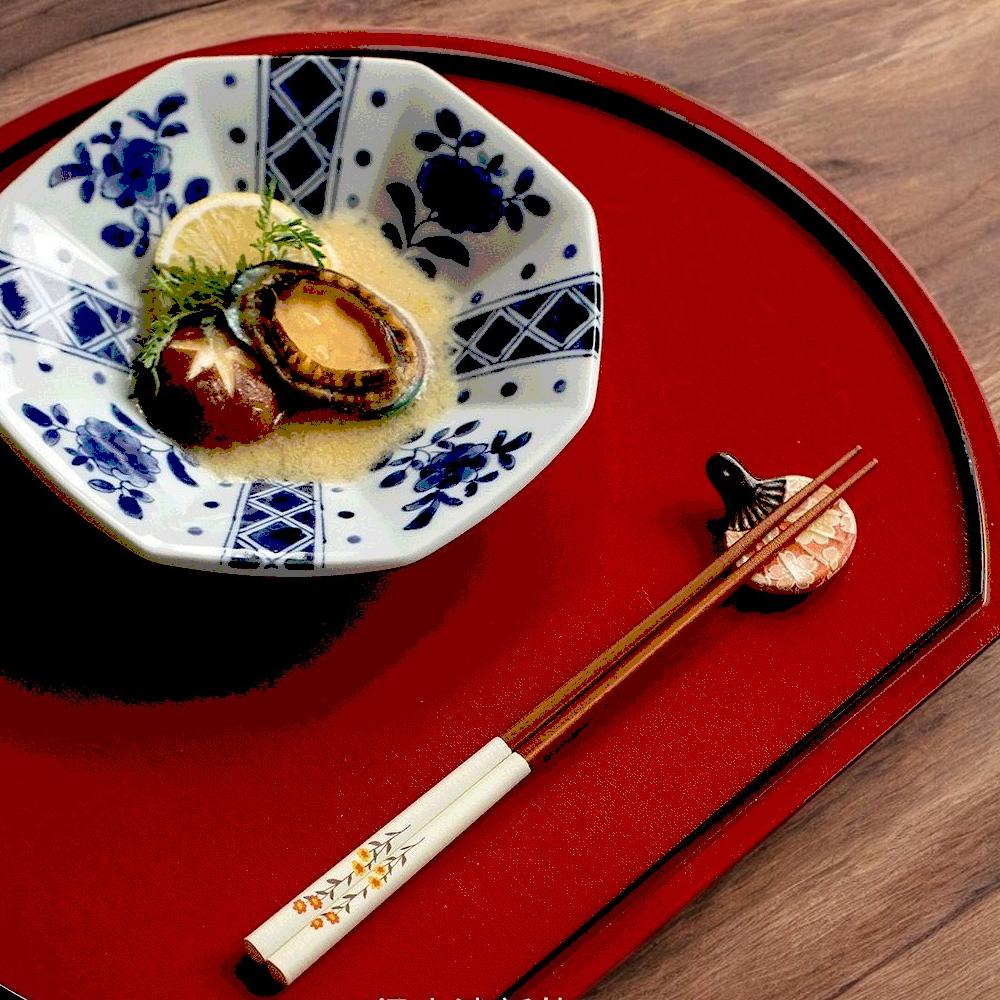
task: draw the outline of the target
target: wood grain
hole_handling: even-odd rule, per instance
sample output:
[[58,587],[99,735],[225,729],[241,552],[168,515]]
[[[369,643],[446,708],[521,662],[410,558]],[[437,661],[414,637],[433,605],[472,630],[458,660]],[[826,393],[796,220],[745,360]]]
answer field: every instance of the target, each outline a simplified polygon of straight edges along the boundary
[[[976,0],[674,0],[577,0],[564,6],[516,0],[490,6],[428,0],[341,0],[223,0],[206,3],[153,0],[130,6],[83,0],[10,0],[0,8],[0,121],[108,72],[196,46],[264,33],[388,25],[491,35],[598,57],[663,80],[745,122],[833,183],[902,253],[934,295],[973,363],[996,417],[1000,412],[1000,286],[995,277],[1000,232],[1000,5]],[[1000,747],[993,735],[1000,712],[1000,654],[994,647],[922,707],[596,989],[591,999],[672,997],[676,1000],[964,1000],[1000,997]]]

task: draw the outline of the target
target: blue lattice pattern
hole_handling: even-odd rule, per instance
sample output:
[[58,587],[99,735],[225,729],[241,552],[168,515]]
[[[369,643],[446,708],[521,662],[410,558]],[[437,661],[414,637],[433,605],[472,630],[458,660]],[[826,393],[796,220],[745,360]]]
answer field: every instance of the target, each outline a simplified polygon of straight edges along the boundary
[[261,132],[264,139],[264,156],[259,159],[264,172],[258,179],[261,189],[269,177],[277,181],[277,194],[280,199],[315,216],[321,215],[325,209],[327,183],[335,156],[337,137],[352,69],[352,60],[319,56],[274,57],[268,62],[267,95]]
[[596,275],[591,274],[571,278],[497,300],[460,316],[453,328],[459,344],[453,367],[460,378],[549,358],[593,355],[599,353],[601,298],[601,285]]
[[243,486],[234,513],[224,559],[231,568],[250,569],[277,567],[293,570],[311,570],[316,568],[317,543],[322,553],[322,507],[318,485],[314,483],[297,484],[268,481],[255,481]]
[[121,370],[128,370],[135,332],[133,310],[91,288],[9,255],[0,253],[0,331],[22,339],[51,344],[68,353],[84,357]]

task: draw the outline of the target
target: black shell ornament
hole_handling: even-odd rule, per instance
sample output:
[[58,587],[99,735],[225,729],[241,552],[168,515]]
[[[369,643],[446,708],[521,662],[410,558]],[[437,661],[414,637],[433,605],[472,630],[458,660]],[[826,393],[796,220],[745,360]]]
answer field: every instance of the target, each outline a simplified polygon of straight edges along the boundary
[[785,477],[762,480],[756,478],[730,454],[722,452],[712,456],[707,462],[706,469],[707,476],[722,498],[725,508],[725,530],[744,532],[757,525],[784,501],[787,484]]

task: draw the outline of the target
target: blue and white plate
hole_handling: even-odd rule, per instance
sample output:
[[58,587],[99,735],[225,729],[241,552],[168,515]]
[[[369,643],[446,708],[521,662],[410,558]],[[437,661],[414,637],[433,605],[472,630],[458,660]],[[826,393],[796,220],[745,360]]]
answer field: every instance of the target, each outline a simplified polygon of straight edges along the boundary
[[[422,558],[476,524],[509,499],[547,465],[585,422],[595,398],[602,313],[598,238],[593,210],[578,190],[517,135],[449,82],[420,64],[404,60],[302,56],[185,59],[163,67],[113,101],[48,152],[0,195],[0,426],[10,441],[72,504],[132,549],[156,561],[194,568],[256,573],[348,573],[391,568]],[[457,285],[461,304],[453,319],[459,392],[452,409],[363,478],[343,482],[222,481],[148,426],[129,396],[129,365],[139,318],[139,296],[159,234],[183,204],[226,189],[261,190],[273,177],[280,197],[308,216],[358,212],[380,220],[385,237],[431,276]]]

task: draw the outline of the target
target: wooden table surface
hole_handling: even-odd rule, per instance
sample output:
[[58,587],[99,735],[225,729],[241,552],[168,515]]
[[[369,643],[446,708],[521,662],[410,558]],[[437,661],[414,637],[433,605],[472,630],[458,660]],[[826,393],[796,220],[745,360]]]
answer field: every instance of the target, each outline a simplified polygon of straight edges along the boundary
[[[997,417],[1000,412],[1000,280],[1000,3],[976,0],[591,0],[482,4],[428,0],[156,0],[118,5],[96,0],[7,0],[0,8],[0,122],[112,71],[189,48],[265,33],[376,26],[490,35],[601,58],[666,82],[741,120],[824,176],[882,232],[919,274],[959,336]],[[982,655],[593,991],[591,999],[671,997],[675,1000],[975,1000],[1000,997],[1000,741],[993,737],[1000,714],[1000,647]]]

